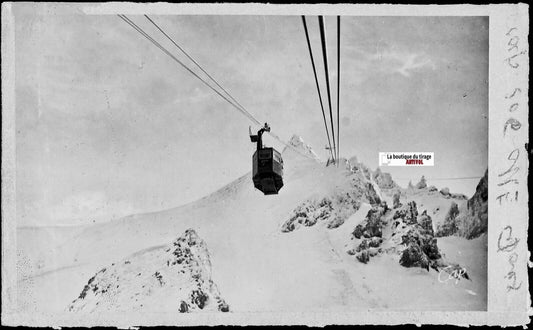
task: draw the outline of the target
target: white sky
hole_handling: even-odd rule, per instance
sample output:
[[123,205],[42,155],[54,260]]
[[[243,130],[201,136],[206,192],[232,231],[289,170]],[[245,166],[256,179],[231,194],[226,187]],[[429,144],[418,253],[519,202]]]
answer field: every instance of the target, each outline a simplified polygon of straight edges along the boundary
[[[57,15],[52,11],[36,12],[28,6],[15,7],[16,43],[17,211],[20,223],[84,222],[173,207],[199,198],[250,171],[253,146],[248,137],[250,121],[167,57],[116,16]],[[341,42],[341,157],[356,156],[371,168],[376,169],[379,151],[435,151],[436,162],[433,168],[383,168],[398,178],[413,178],[414,184],[423,173],[436,187],[449,186],[453,192],[473,194],[478,180],[432,182],[431,178],[482,176],[487,166],[488,66],[488,17],[343,17]],[[151,16],[215,77],[260,121],[267,121],[282,140],[298,133],[324,161],[327,155],[323,148],[327,142],[300,16]],[[332,87],[332,95],[336,95],[336,60],[335,19],[329,16],[326,20]],[[307,18],[321,81],[324,81],[316,16]],[[141,16],[130,17],[170,48],[169,43]],[[276,141],[266,138],[265,143],[283,149]]]

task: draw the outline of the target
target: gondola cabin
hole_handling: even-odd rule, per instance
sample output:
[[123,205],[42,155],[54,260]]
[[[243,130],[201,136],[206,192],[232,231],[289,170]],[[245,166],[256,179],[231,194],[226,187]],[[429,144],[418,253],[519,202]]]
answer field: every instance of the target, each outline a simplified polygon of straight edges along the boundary
[[283,186],[283,160],[280,153],[273,148],[265,148],[262,144],[262,134],[266,131],[270,131],[270,127],[265,123],[265,127],[259,130],[257,135],[250,135],[250,136],[252,142],[257,142],[257,149],[252,158],[253,169],[252,174],[253,182],[255,187],[266,195],[277,194]]

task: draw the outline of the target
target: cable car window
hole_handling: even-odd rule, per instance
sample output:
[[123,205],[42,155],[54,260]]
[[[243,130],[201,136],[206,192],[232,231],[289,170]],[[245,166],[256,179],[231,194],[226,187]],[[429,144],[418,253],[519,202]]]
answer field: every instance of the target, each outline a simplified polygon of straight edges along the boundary
[[271,150],[259,150],[258,157],[260,159],[267,159],[271,158]]
[[281,157],[279,153],[278,152],[274,152],[274,158],[273,156],[274,161],[279,162],[277,163],[281,163]]

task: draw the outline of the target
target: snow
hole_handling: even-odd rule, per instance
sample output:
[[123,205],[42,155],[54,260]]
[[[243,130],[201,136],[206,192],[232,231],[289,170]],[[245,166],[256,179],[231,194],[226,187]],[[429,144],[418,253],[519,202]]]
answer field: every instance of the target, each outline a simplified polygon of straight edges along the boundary
[[[129,258],[137,258],[133,272],[154,270],[153,260],[159,260],[162,249],[184,233],[186,229],[193,228],[204,241],[210,254],[212,280],[217,284],[220,294],[233,312],[272,312],[381,310],[482,310],[486,308],[486,246],[481,239],[469,240],[456,237],[439,238],[438,243],[447,258],[465,266],[472,280],[440,282],[436,270],[429,271],[419,268],[404,268],[398,264],[399,256],[392,254],[382,254],[372,258],[368,264],[363,264],[347,253],[351,233],[356,225],[362,222],[371,206],[366,202],[338,228],[328,229],[321,223],[311,227],[302,227],[286,234],[279,230],[294,208],[308,198],[328,194],[339,189],[348,189],[347,172],[344,168],[327,167],[315,160],[299,157],[292,149],[286,149],[283,154],[285,165],[285,184],[278,195],[265,196],[253,188],[250,172],[210,195],[197,201],[180,207],[158,212],[134,215],[104,223],[58,230],[47,228],[24,228],[19,230],[19,252],[24,265],[19,274],[19,300],[24,310],[65,312],[68,305],[77,297],[92,276],[101,269]],[[172,295],[157,294],[157,301],[146,298],[145,303],[156,304],[160,311],[175,308],[175,304],[165,304],[166,299],[177,299]],[[418,196],[432,218],[433,198]],[[121,309],[134,311],[137,302],[124,299],[120,304]],[[300,138],[293,138],[294,145],[306,152],[311,151]],[[171,288],[179,290],[177,281]],[[127,278],[132,275],[124,273],[120,277]]]
[[207,312],[218,311],[229,311],[216,286],[211,277],[211,265],[209,253],[204,242],[193,229],[189,229],[180,237],[171,244],[164,246],[158,246],[140,251],[120,261],[100,270],[90,279],[77,299],[68,307],[69,311],[89,313],[105,311],[174,312],[178,311],[182,312],[197,311]]
[[[415,189],[411,190],[407,189],[402,189],[402,193],[399,201],[404,204],[410,201],[415,201],[418,206],[420,214],[424,210],[426,210],[428,215],[432,217],[434,230],[438,225],[443,223],[446,216],[453,202],[457,204],[460,209],[465,209],[467,201],[466,199],[446,198],[437,191],[431,192],[427,189]],[[392,206],[392,191],[388,194],[382,194],[384,199]]]

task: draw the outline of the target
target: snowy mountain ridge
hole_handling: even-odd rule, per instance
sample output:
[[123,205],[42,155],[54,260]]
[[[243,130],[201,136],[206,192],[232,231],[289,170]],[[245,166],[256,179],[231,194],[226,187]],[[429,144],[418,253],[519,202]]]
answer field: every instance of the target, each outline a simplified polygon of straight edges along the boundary
[[[309,157],[318,161],[320,161],[320,159],[309,145],[304,142],[303,138],[295,134],[294,134],[289,141],[288,144],[289,145],[293,147],[300,153],[305,156]],[[287,146],[286,146],[283,151],[283,155],[287,153],[287,149],[288,150],[292,149]]]
[[[70,309],[78,312],[127,310],[200,311],[222,311],[227,304],[235,312],[290,311],[346,311],[376,309],[475,310],[486,308],[486,235],[470,240],[457,236],[437,236],[434,231],[444,220],[453,202],[466,207],[467,200],[451,194],[446,195],[430,187],[406,189],[397,187],[389,174],[371,170],[353,157],[334,167],[299,155],[290,148],[284,148],[284,186],[278,195],[265,196],[254,188],[250,172],[213,193],[195,202],[168,210],[134,215],[106,223],[89,226],[64,236],[58,244],[53,238],[47,248],[27,246],[20,252],[24,258],[19,285],[32,295],[32,301],[20,300],[31,308]],[[439,283],[439,273],[444,265],[461,265],[469,277],[452,286]],[[193,245],[180,243],[180,253],[195,262],[178,264],[175,245],[160,245],[175,241],[177,236],[193,237],[190,228],[200,234],[205,243]],[[25,230],[20,232],[26,242],[41,242],[45,240],[32,240],[40,231]],[[299,136],[290,143],[311,154],[312,150]],[[209,244],[209,252],[196,248]],[[193,294],[200,284],[202,294]],[[45,237],[54,237],[54,232],[47,232]],[[54,291],[59,284],[62,292]],[[222,300],[217,288],[225,295]],[[185,238],[185,242],[200,240]],[[194,278],[199,272],[201,281]]]
[[211,278],[211,266],[210,255],[205,243],[193,229],[187,229],[184,234],[169,245],[160,247],[156,247],[138,252],[117,263],[102,269],[91,277],[76,300],[72,302],[68,308],[69,311],[94,313],[100,311],[112,311],[127,310],[161,312],[220,311],[225,312],[229,311],[229,307],[221,297],[217,286]]

